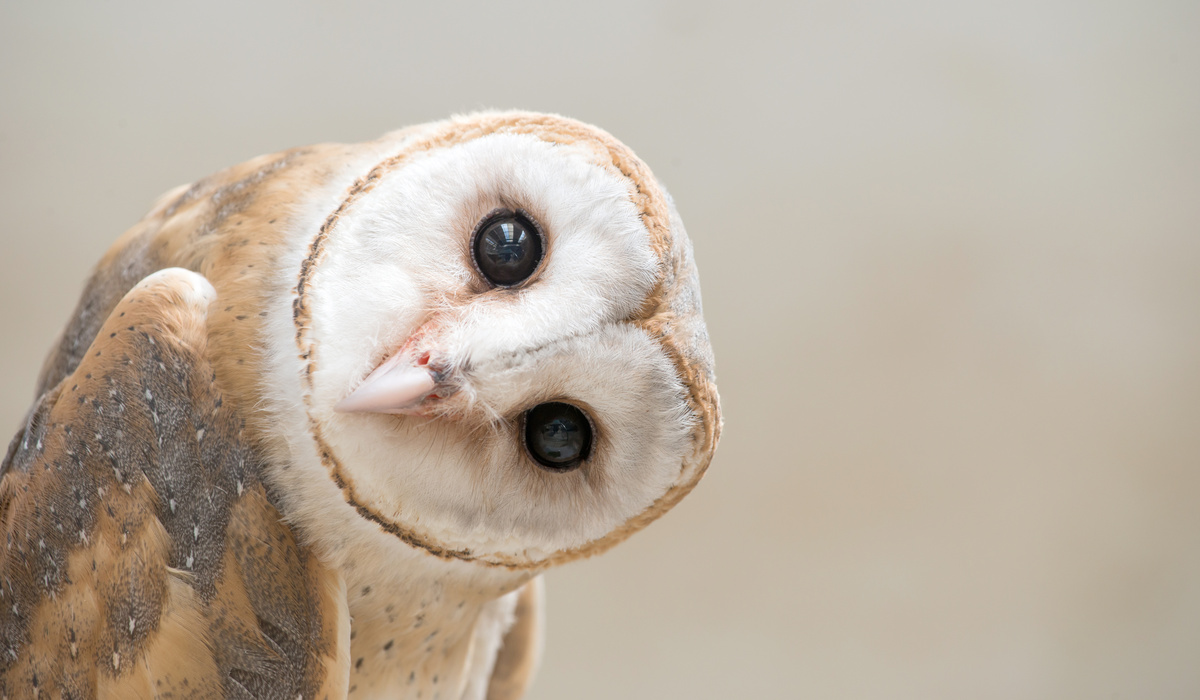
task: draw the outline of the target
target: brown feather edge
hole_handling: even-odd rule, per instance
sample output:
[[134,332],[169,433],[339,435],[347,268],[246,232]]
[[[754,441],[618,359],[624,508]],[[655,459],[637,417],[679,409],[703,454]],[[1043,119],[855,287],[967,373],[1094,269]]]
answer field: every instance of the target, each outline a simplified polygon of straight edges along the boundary
[[[694,488],[708,467],[718,440],[721,426],[719,398],[708,374],[689,361],[679,342],[669,332],[670,311],[665,289],[668,273],[673,280],[688,272],[683,255],[672,243],[668,200],[646,165],[626,146],[604,131],[566,117],[528,113],[479,114],[472,120],[452,120],[426,137],[409,142],[402,150],[380,162],[350,187],[345,198],[323,223],[309,246],[309,252],[301,265],[293,303],[293,317],[300,360],[307,362],[304,377],[308,389],[304,398],[312,435],[322,462],[345,499],[364,518],[376,523],[382,530],[441,559],[471,561],[487,566],[519,570],[539,569],[602,553],[666,513]],[[607,535],[573,549],[559,551],[537,562],[508,556],[479,556],[466,549],[455,549],[383,517],[362,502],[321,433],[311,402],[316,352],[315,342],[308,337],[312,314],[307,302],[309,285],[323,256],[327,239],[342,217],[360,197],[372,191],[381,178],[420,152],[459,145],[490,134],[529,134],[551,143],[596,145],[598,165],[617,171],[629,181],[633,189],[631,196],[651,237],[651,246],[660,259],[660,275],[640,312],[628,320],[659,341],[689,392],[687,400],[698,420],[692,457],[681,464],[680,479],[650,506]]]

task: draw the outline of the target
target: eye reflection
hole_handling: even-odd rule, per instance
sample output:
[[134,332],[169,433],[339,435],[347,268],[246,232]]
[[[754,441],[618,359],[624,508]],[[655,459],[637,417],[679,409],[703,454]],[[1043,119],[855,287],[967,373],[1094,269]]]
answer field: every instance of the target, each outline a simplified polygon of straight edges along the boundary
[[484,255],[488,258],[490,263],[496,265],[511,265],[519,262],[526,254],[528,234],[523,228],[519,228],[514,222],[502,222],[490,228],[484,239]]
[[592,438],[591,426],[587,418],[580,409],[567,403],[552,402],[538,405],[526,413],[524,436],[527,452],[541,465],[554,471],[568,471],[577,467],[589,456]]
[[514,286],[526,280],[536,269],[543,255],[541,240],[531,224],[521,216],[506,214],[487,221],[477,234],[472,247],[475,261],[484,277],[496,286]]

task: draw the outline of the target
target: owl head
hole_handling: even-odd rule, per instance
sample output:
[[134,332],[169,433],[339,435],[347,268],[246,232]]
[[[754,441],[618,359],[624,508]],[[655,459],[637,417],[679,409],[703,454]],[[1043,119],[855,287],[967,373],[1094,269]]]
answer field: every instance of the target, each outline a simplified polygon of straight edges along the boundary
[[673,203],[643,162],[606,132],[564,117],[527,113],[481,113],[409,129],[354,148],[344,172],[291,213],[287,248],[273,273],[293,286],[266,313],[268,363],[261,394],[289,455],[273,478],[291,517],[335,553],[369,545],[381,560],[414,549],[448,562],[528,572],[607,549],[668,510],[696,485],[713,455],[721,425],[710,344],[701,313],[700,290],[689,242]]

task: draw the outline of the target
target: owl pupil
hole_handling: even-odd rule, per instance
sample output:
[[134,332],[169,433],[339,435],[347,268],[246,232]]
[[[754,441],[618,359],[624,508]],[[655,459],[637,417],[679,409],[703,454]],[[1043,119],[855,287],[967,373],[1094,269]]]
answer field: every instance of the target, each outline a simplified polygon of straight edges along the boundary
[[527,279],[536,269],[543,255],[541,239],[532,225],[523,217],[513,214],[501,214],[485,221],[479,229],[472,246],[474,260],[483,276],[494,285],[504,287],[515,286]]
[[567,403],[552,402],[538,405],[526,413],[524,435],[526,448],[535,461],[549,469],[560,472],[576,468],[589,456],[592,438],[591,425],[581,410]]

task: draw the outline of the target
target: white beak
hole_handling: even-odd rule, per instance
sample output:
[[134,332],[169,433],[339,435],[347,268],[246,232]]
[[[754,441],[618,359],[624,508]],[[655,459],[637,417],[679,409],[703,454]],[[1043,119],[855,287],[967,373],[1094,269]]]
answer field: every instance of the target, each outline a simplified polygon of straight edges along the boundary
[[365,412],[403,414],[414,412],[437,387],[437,381],[434,372],[425,365],[414,364],[407,353],[401,352],[390,358],[370,374],[355,390],[334,406],[334,410],[340,412]]

